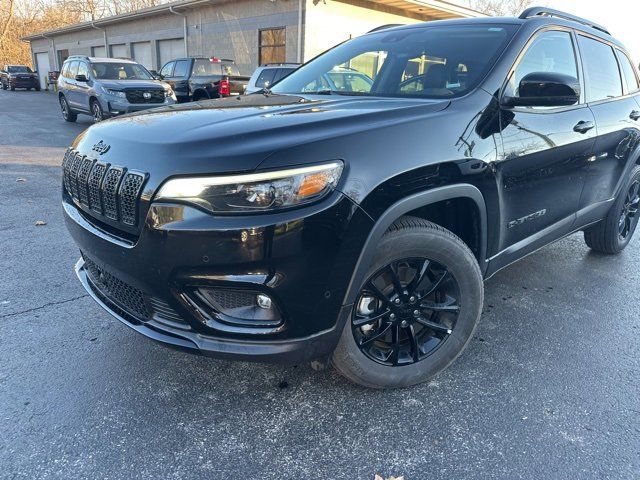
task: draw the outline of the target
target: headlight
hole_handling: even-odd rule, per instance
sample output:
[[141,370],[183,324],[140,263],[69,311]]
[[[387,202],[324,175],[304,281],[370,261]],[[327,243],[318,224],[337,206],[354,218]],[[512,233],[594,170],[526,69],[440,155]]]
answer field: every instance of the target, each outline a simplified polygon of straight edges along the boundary
[[106,93],[113,96],[120,98],[126,98],[126,95],[124,91],[115,90],[102,87],[102,90]]
[[343,169],[343,162],[335,161],[331,163],[291,169],[243,175],[181,178],[170,180],[163,185],[156,196],[156,200],[176,200],[191,203],[215,213],[250,213],[270,211],[304,205],[323,198],[336,188]]

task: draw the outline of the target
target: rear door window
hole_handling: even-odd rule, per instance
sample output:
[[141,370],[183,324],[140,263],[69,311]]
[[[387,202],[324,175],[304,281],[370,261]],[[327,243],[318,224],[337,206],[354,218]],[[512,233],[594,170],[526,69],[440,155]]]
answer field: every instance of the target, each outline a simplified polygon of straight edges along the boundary
[[588,102],[592,102],[619,97],[623,95],[622,82],[618,65],[614,51],[610,46],[591,38],[579,35],[578,40],[585,71],[586,96]]
[[626,87],[626,93],[632,93],[638,91],[640,87],[635,69],[633,65],[626,54],[618,49],[618,57],[623,75],[623,77]]

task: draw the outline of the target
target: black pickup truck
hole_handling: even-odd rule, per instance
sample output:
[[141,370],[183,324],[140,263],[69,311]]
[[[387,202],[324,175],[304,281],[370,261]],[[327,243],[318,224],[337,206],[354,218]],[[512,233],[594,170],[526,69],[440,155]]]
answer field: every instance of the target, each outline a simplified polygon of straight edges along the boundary
[[223,59],[214,57],[210,58],[191,57],[173,60],[164,65],[160,72],[160,77],[172,86],[179,102],[197,101],[207,99],[227,97],[244,93],[250,77],[241,75],[233,60]]

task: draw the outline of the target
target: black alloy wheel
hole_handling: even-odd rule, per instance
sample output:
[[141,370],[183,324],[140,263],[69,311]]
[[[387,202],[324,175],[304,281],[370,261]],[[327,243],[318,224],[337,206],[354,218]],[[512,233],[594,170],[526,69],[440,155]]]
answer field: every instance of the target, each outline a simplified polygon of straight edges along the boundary
[[402,366],[416,363],[426,358],[443,344],[451,334],[460,311],[459,295],[460,291],[458,284],[445,266],[426,258],[407,258],[390,263],[372,275],[361,291],[352,316],[352,329],[355,340],[361,351],[372,360],[385,366]]
[[618,224],[618,232],[621,240],[626,240],[634,232],[638,222],[638,211],[640,204],[640,180],[635,180],[630,186],[627,192],[623,205]]

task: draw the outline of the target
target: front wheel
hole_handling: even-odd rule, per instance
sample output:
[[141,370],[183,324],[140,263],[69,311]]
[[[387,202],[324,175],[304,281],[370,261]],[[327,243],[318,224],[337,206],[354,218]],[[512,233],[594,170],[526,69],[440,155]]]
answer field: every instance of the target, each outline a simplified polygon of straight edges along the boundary
[[70,122],[75,122],[77,119],[77,114],[73,113],[70,108],[66,99],[64,96],[61,96],[59,100],[63,117],[65,121]]
[[468,343],[479,320],[483,302],[483,279],[476,259],[467,246],[454,234],[439,226],[415,217],[402,217],[388,230],[379,244],[373,264],[368,273],[332,358],[332,363],[339,372],[354,383],[373,388],[394,388],[410,386],[426,381],[444,369],[458,357]]
[[104,120],[104,113],[102,108],[100,104],[97,100],[93,100],[91,103],[91,107],[92,115],[95,123],[100,122]]
[[640,218],[639,214],[640,202],[640,166],[636,166],[632,171],[627,180],[623,189],[618,196],[607,216],[599,223],[585,230],[584,235],[585,241],[592,250],[607,254],[616,254],[624,250],[631,240],[636,229]]

